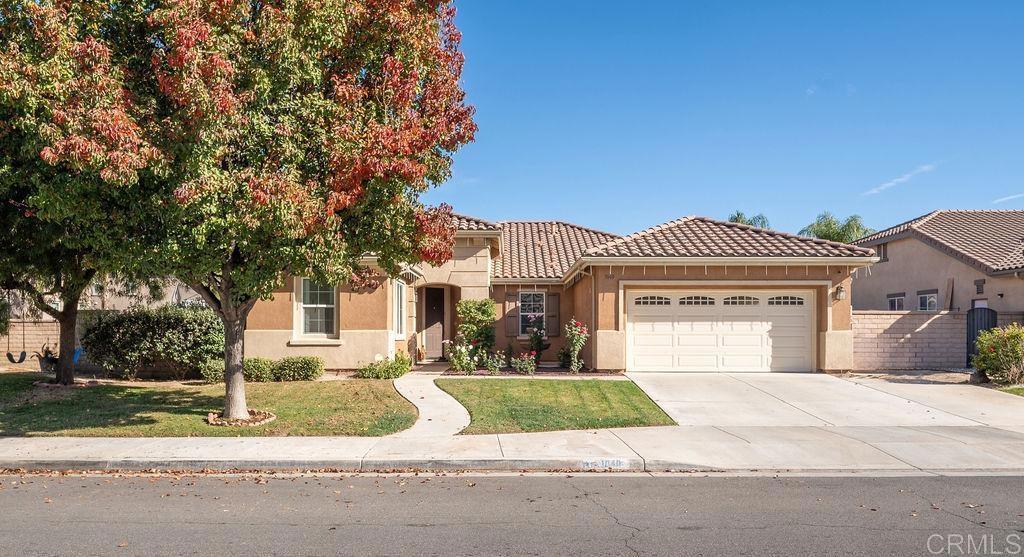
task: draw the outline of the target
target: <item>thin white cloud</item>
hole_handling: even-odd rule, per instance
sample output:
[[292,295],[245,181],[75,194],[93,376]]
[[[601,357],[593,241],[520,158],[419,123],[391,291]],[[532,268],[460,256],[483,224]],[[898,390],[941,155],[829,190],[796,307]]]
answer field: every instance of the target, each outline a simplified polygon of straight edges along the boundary
[[1020,193],[1018,194],[1010,195],[996,199],[992,201],[993,204],[997,204],[1016,199],[1024,197],[1024,193]]
[[814,85],[807,87],[805,90],[805,95],[808,96],[812,96],[816,94],[819,88],[815,85]]
[[913,170],[864,192],[862,195],[874,195],[903,183],[907,182],[917,175],[933,171],[937,168],[937,164],[932,163],[919,166]]

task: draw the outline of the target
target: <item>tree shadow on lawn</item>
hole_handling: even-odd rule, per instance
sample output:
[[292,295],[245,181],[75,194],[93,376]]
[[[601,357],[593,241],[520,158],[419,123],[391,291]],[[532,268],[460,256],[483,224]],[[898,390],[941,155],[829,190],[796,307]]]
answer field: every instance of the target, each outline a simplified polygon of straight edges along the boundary
[[31,387],[0,403],[0,436],[19,436],[44,435],[62,432],[71,435],[120,436],[139,436],[157,434],[164,430],[171,435],[186,435],[207,426],[203,420],[207,412],[218,410],[223,403],[223,398],[205,394],[194,388],[157,388],[101,385],[82,388],[60,389],[45,387]]

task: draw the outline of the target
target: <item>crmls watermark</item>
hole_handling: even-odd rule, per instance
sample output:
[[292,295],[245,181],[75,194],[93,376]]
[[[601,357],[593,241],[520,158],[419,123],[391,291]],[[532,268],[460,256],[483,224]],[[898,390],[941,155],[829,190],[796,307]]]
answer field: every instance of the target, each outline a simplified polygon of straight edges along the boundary
[[933,555],[958,556],[1009,556],[1024,555],[1024,536],[1019,533],[1011,533],[1004,536],[999,536],[992,534],[933,534],[927,537],[926,548],[929,554]]

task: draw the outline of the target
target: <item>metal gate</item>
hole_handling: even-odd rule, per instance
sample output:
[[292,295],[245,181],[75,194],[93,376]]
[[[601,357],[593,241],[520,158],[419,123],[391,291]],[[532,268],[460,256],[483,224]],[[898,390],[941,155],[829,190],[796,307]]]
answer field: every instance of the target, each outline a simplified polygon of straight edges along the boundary
[[971,367],[972,357],[977,353],[976,340],[980,332],[997,327],[997,312],[990,308],[979,307],[971,309],[967,313],[967,367]]

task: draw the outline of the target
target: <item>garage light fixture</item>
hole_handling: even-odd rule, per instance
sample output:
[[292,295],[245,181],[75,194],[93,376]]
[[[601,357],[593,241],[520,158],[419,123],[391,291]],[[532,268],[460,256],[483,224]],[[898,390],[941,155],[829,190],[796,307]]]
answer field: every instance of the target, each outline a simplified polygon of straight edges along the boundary
[[834,290],[833,296],[836,301],[843,301],[846,297],[846,290],[843,285],[838,285]]

